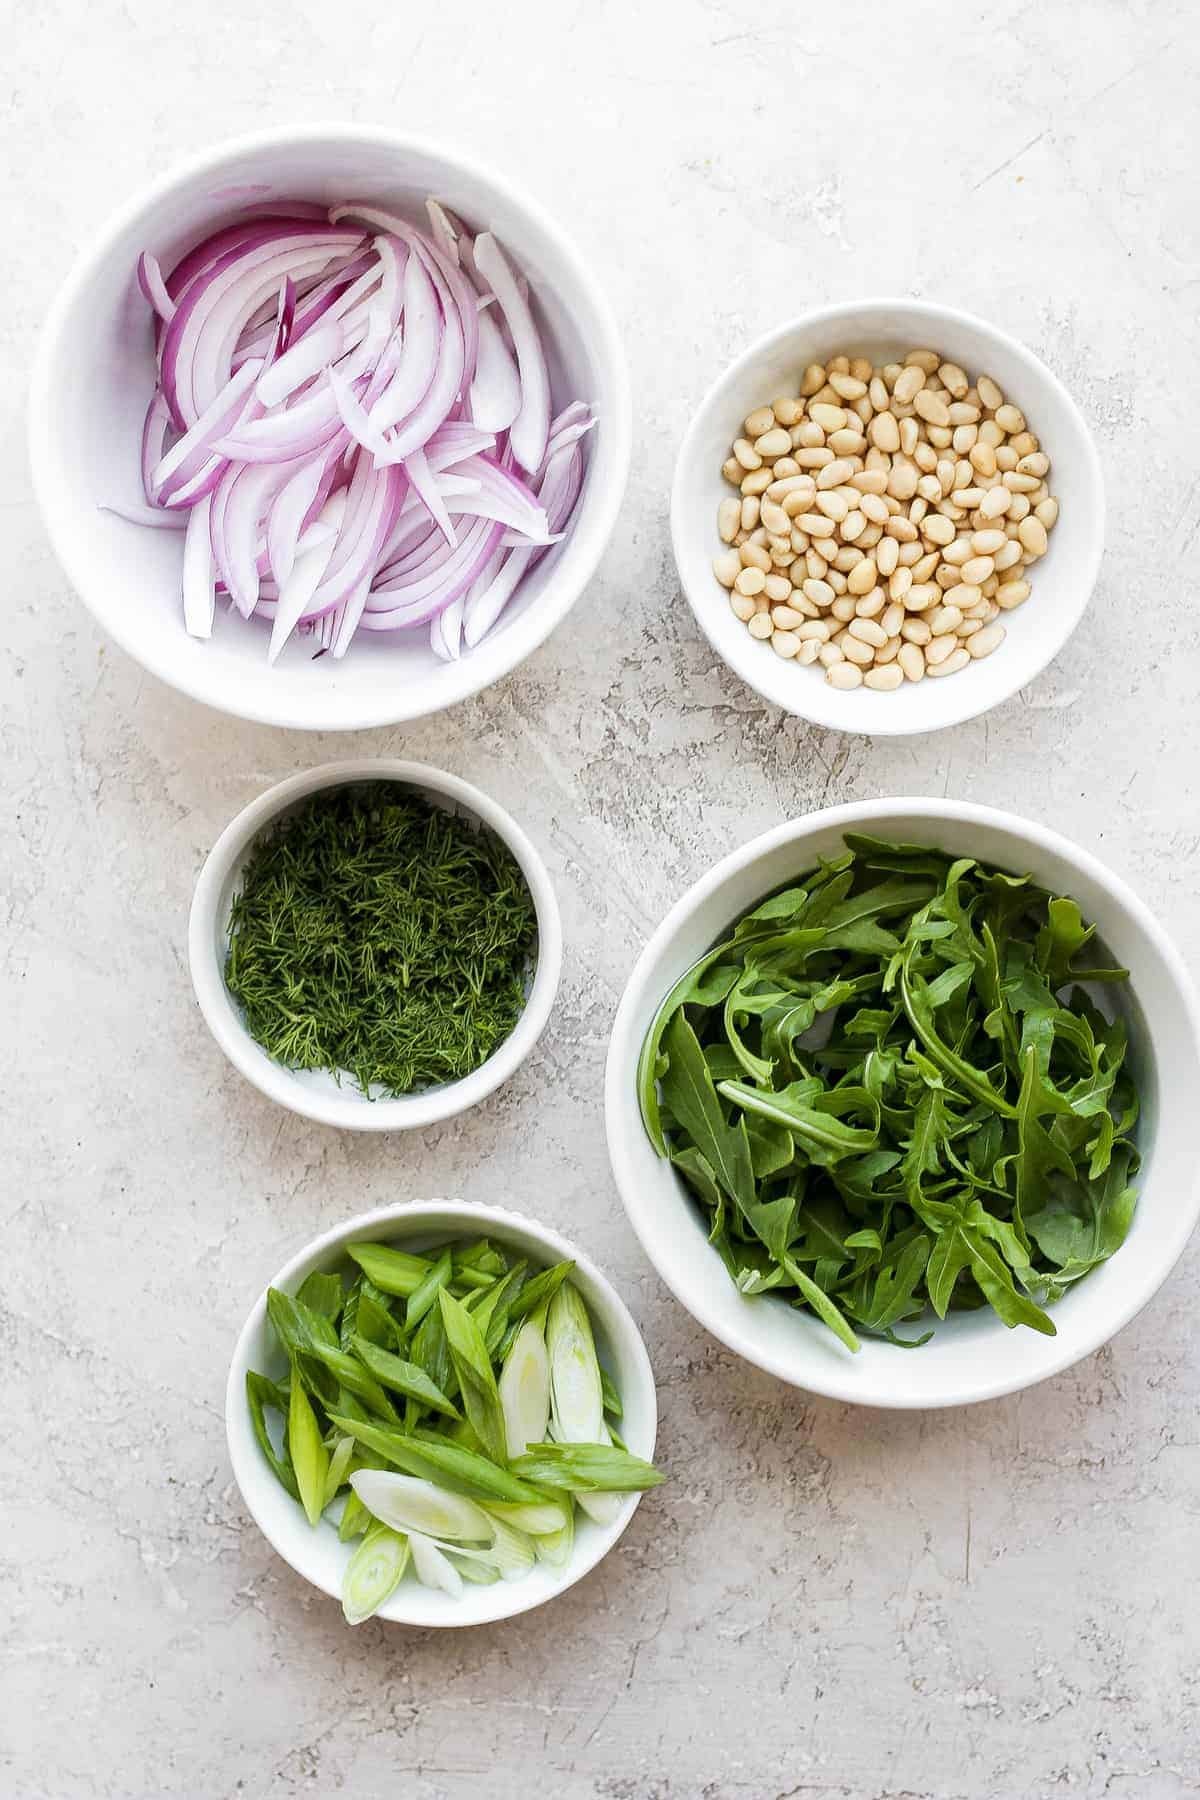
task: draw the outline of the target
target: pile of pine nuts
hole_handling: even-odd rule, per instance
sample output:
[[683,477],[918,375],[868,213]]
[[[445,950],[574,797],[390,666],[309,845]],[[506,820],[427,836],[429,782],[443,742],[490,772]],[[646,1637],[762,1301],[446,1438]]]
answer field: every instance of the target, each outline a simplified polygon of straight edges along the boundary
[[712,566],[737,618],[782,658],[822,665],[833,687],[895,691],[905,682],[952,675],[993,652],[1006,636],[1000,615],[1023,604],[1030,595],[1029,566],[1043,555],[1059,509],[1046,484],[1050,463],[1019,410],[985,374],[972,383],[961,368],[928,349],[880,367],[843,355],[805,369],[798,393],[752,411],[721,472],[738,493],[719,505],[718,530],[725,547]]

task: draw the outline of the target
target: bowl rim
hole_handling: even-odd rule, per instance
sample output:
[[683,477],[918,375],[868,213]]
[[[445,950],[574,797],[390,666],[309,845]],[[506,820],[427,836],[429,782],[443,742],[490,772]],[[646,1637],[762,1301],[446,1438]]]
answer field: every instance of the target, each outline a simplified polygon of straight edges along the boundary
[[[601,1295],[619,1324],[644,1389],[650,1424],[650,1441],[644,1457],[652,1461],[657,1437],[658,1413],[655,1377],[641,1331],[617,1289],[594,1261],[557,1230],[512,1209],[473,1201],[433,1198],[428,1200],[395,1202],[359,1214],[323,1232],[291,1256],[266,1286],[286,1288],[300,1270],[315,1258],[334,1255],[352,1238],[387,1227],[412,1227],[412,1235],[421,1232],[421,1217],[435,1213],[443,1221],[448,1215],[468,1227],[490,1224],[498,1237],[515,1228],[537,1239],[554,1261],[571,1260]],[[260,1480],[273,1479],[266,1468],[251,1464],[245,1433],[239,1430],[245,1411],[245,1375],[250,1365],[250,1341],[265,1320],[267,1287],[263,1288],[239,1331],[231,1357],[225,1392],[226,1443],[234,1478],[243,1501],[260,1533],[280,1558],[311,1585],[340,1601],[340,1592],[299,1569],[262,1519],[253,1499]],[[377,1616],[388,1623],[451,1629],[496,1622],[535,1609],[575,1585],[604,1558],[624,1534],[643,1496],[631,1493],[610,1526],[596,1526],[587,1553],[578,1555],[578,1540],[558,1586],[549,1594],[522,1599],[520,1583],[503,1584],[514,1601],[502,1611],[483,1618],[453,1617],[413,1620],[382,1609]]]
[[[1061,380],[1021,340],[978,315],[940,303],[909,296],[867,296],[809,309],[754,339],[709,385],[696,407],[677,452],[671,488],[670,517],[672,548],[678,581],[706,641],[725,666],[770,705],[822,728],[865,737],[915,736],[948,728],[981,716],[1006,701],[1045,670],[1061,652],[1091,602],[1103,555],[1106,531],[1106,497],[1101,463],[1093,434],[1081,410]],[[692,592],[684,572],[685,525],[683,515],[688,488],[687,471],[707,416],[756,360],[791,337],[866,311],[885,311],[933,325],[946,321],[995,341],[1028,372],[1033,382],[1047,386],[1077,428],[1083,448],[1082,472],[1091,496],[1091,524],[1076,608],[1058,615],[1047,653],[1033,673],[1002,681],[982,700],[972,704],[971,691],[942,718],[930,722],[895,709],[895,722],[859,724],[848,709],[844,719],[835,707],[811,709],[802,691],[795,706],[766,691],[749,673],[730,662],[719,640],[711,593],[703,600]],[[826,688],[815,681],[796,685],[823,694]]]
[[[508,674],[538,648],[565,619],[594,576],[615,527],[627,486],[632,453],[632,391],[624,347],[607,293],[551,214],[499,171],[438,138],[375,125],[330,120],[309,124],[272,127],[225,139],[172,164],[166,172],[140,188],[110,215],[79,252],[50,306],[40,331],[30,378],[27,439],[33,491],[50,546],[71,587],[99,628],[139,665],[169,686],[220,713],[278,727],[309,730],[365,730],[430,716],[474,696]],[[500,191],[550,243],[593,309],[587,336],[612,388],[603,417],[611,474],[598,488],[594,514],[585,530],[573,529],[554,573],[570,556],[574,571],[555,605],[553,579],[538,605],[526,610],[488,644],[488,654],[460,658],[438,683],[419,683],[391,698],[346,692],[325,695],[319,717],[271,704],[270,683],[225,702],[186,664],[179,668],[171,651],[147,653],[121,609],[99,609],[90,599],[87,560],[54,491],[53,373],[61,358],[60,342],[65,323],[118,239],[147,208],[165,200],[180,183],[199,179],[233,159],[331,139],[442,160],[485,189]]]
[[[1169,1223],[1157,1232],[1161,1255],[1152,1273],[1100,1322],[1076,1340],[1050,1339],[1046,1365],[1033,1376],[976,1381],[931,1400],[894,1392],[864,1394],[834,1365],[797,1369],[797,1363],[753,1342],[739,1327],[731,1308],[713,1308],[695,1292],[680,1263],[668,1267],[658,1259],[643,1228],[641,1188],[628,1151],[632,1079],[641,1045],[635,1022],[646,1001],[649,972],[685,922],[723,882],[778,847],[827,829],[846,830],[922,811],[931,821],[948,820],[1004,830],[1073,864],[1123,908],[1160,957],[1180,999],[1189,1030],[1193,1063],[1200,1066],[1200,997],[1180,953],[1145,901],[1091,852],[1047,826],[1001,809],[965,801],[915,795],[845,803],[803,815],[764,832],[715,862],[675,902],[639,954],[620,998],[611,1034],[605,1074],[605,1122],[610,1162],[625,1211],[649,1261],[678,1301],[712,1335],[745,1360],[797,1388],[837,1400],[893,1410],[930,1410],[981,1402],[1036,1386],[1091,1355],[1132,1321],[1165,1282],[1184,1251],[1200,1217],[1200,1179],[1195,1180]],[[634,1129],[642,1130],[639,1114]]]
[[[526,833],[500,804],[464,778],[419,762],[390,758],[359,758],[318,765],[274,784],[241,809],[223,830],[206,857],[195,884],[188,922],[188,958],[195,997],[213,1038],[235,1068],[267,1097],[314,1122],[348,1129],[384,1131],[422,1127],[445,1120],[479,1103],[510,1077],[539,1040],[553,1007],[561,976],[563,949],[561,915],[546,863]],[[232,1008],[214,949],[221,893],[231,869],[248,845],[290,804],[327,788],[375,780],[393,781],[449,797],[492,829],[514,854],[532,896],[537,917],[538,949],[533,983],[524,1008],[511,1034],[477,1070],[459,1080],[424,1092],[367,1102],[306,1088],[289,1070],[267,1058]]]

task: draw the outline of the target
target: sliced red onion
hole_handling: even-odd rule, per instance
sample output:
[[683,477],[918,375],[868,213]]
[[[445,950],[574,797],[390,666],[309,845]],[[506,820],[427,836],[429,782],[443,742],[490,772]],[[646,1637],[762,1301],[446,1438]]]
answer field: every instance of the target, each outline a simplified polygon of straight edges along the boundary
[[495,238],[485,231],[476,238],[474,248],[475,264],[494,292],[512,334],[520,375],[522,395],[520,411],[512,425],[510,439],[517,461],[529,472],[537,469],[544,458],[550,425],[550,385],[543,349],[527,303]]
[[524,282],[488,232],[476,239],[448,209],[430,200],[428,233],[377,207],[345,206],[326,214],[308,203],[266,203],[196,245],[165,275],[149,251],[138,258],[137,283],[154,313],[160,379],[144,423],[140,460],[147,507],[107,506],[121,517],[185,531],[183,549],[184,622],[189,633],[210,636],[218,594],[238,613],[269,623],[271,663],[296,631],[320,654],[343,657],[358,630],[403,630],[426,625],[438,656],[456,659],[495,623],[523,576],[568,528],[584,471],[579,440],[593,422],[589,407],[574,401],[551,422],[548,374]]

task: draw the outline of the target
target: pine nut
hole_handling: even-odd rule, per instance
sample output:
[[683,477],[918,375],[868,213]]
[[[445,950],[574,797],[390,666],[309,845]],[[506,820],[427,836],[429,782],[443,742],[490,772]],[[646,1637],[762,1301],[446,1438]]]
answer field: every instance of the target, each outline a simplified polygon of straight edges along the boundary
[[737,551],[726,551],[715,557],[712,565],[714,574],[718,582],[725,588],[733,588],[742,570],[741,558]]
[[1029,597],[1031,590],[1030,584],[1023,580],[1015,580],[1003,584],[997,589],[994,598],[1001,610],[1012,610],[1021,605]]
[[931,636],[935,639],[955,632],[964,618],[957,605],[943,605],[931,612],[929,618]]
[[975,472],[985,476],[995,475],[997,466],[994,447],[979,438],[968,452],[968,459]]
[[1048,546],[1046,529],[1036,514],[1032,514],[1018,522],[1017,535],[1027,554],[1035,558],[1044,555]]
[[874,648],[849,632],[841,641],[841,647],[846,658],[862,667],[869,667],[874,662]]
[[840,596],[833,604],[830,609],[831,616],[843,623],[848,623],[855,615],[856,602],[849,596]]
[[886,644],[889,634],[882,629],[874,618],[856,617],[849,625],[848,629],[851,636],[870,646],[881,648]]
[[896,539],[884,536],[875,551],[875,560],[879,576],[889,579],[898,566],[900,547]]
[[856,596],[860,596],[870,592],[875,585],[877,574],[877,569],[874,559],[866,557],[849,572],[847,580],[847,590]]
[[[789,429],[800,421],[803,415],[802,402],[790,397],[775,400],[770,409],[776,422]],[[745,424],[749,429],[749,419]]]
[[749,621],[758,610],[754,600],[734,591],[730,597],[731,609],[737,618],[744,623]]
[[840,397],[849,400],[858,399],[867,393],[867,384],[850,374],[834,373],[829,376],[829,383]]
[[1004,485],[1015,493],[1036,493],[1042,483],[1036,478],[1017,471],[1009,471],[1004,473],[1003,478]]
[[1008,488],[1001,484],[985,491],[978,503],[979,512],[987,520],[1003,517],[1010,509],[1013,496]]
[[744,470],[751,471],[762,467],[762,459],[751,442],[743,438],[739,438],[733,445],[733,455]]
[[743,543],[739,548],[739,556],[744,567],[754,567],[762,570],[764,574],[769,573],[771,568],[771,559],[767,550],[760,544],[751,539]]
[[903,454],[908,457],[913,456],[920,440],[920,429],[915,418],[910,416],[900,421],[900,448]]
[[913,403],[915,412],[929,424],[938,427],[948,427],[950,422],[948,407],[942,399],[926,387],[917,393]]
[[976,386],[981,401],[985,407],[994,412],[1004,403],[1003,392],[995,382],[987,375],[981,375],[977,378]]
[[924,651],[927,669],[932,669],[951,656],[957,648],[957,638],[951,633],[938,638],[932,639]]
[[922,368],[912,365],[905,368],[897,379],[892,393],[896,401],[903,405],[911,404],[919,391],[924,388],[926,381],[926,373]]
[[962,577],[964,581],[973,585],[979,585],[993,573],[995,566],[993,557],[989,555],[970,556],[961,566]]
[[799,388],[800,395],[807,398],[819,391],[825,384],[826,376],[824,366],[817,364],[811,364],[805,370]]
[[903,602],[907,612],[922,612],[941,603],[941,589],[935,584],[915,584],[908,590]]
[[834,431],[845,428],[848,423],[848,416],[843,408],[814,400],[809,402],[808,417],[826,432]]
[[872,444],[879,450],[887,454],[893,454],[900,449],[900,430],[894,415],[889,411],[876,413],[871,421],[867,432]]
[[936,545],[945,546],[953,542],[956,535],[955,525],[941,514],[934,514],[924,520],[924,535]]
[[792,447],[790,433],[782,427],[774,427],[755,439],[752,446],[759,457],[765,459],[773,459],[788,453]]
[[866,448],[866,439],[861,431],[847,428],[830,433],[827,441],[830,448],[840,457],[859,456]]
[[748,623],[747,629],[756,640],[764,641],[770,638],[774,629],[770,616],[769,611],[757,613]]
[[767,575],[764,588],[767,598],[775,605],[781,605],[786,604],[792,592],[792,584],[788,578],[775,572]]
[[995,408],[994,416],[996,424],[1007,434],[1014,434],[1024,432],[1026,428],[1025,416],[1015,405],[1004,403]]
[[746,497],[742,500],[740,513],[742,530],[753,531],[758,524],[760,511],[760,502],[758,497],[752,495]]
[[816,605],[824,607],[831,605],[836,597],[834,589],[821,579],[809,577],[802,582],[802,591],[805,596]]
[[744,430],[746,438],[752,441],[770,430],[776,423],[776,416],[773,409],[768,406],[755,409],[744,419]]
[[1023,547],[1018,540],[1014,539],[998,552],[994,559],[996,571],[1001,573],[1013,567],[1023,559]]
[[902,639],[919,646],[927,645],[931,640],[932,634],[929,626],[925,619],[920,617],[906,618],[900,629]]
[[851,690],[862,685],[863,677],[861,669],[855,666],[853,662],[840,661],[827,669],[826,680],[832,686],[841,690]]
[[971,660],[968,649],[960,644],[953,653],[935,666],[928,667],[927,672],[931,677],[949,676],[960,671],[968,666]]
[[799,627],[798,635],[802,641],[815,641],[824,642],[828,641],[832,634],[832,629],[826,620],[816,620],[803,622]]
[[718,510],[718,530],[723,543],[731,544],[740,527],[740,502],[731,498],[721,501]]
[[1059,511],[1059,502],[1053,498],[1048,498],[1038,503],[1034,509],[1035,514],[1046,530],[1050,531],[1057,522]]
[[920,368],[927,376],[933,374],[937,370],[942,359],[935,351],[919,348],[908,353],[904,360],[904,366]]
[[883,666],[877,666],[867,671],[864,677],[864,682],[867,687],[880,691],[889,692],[893,691],[902,685],[904,678],[903,670],[893,662]]
[[803,666],[810,666],[816,663],[822,646],[814,641],[805,641],[800,644],[796,660]]
[[752,566],[743,568],[737,577],[733,585],[739,593],[752,597],[764,591],[766,576],[760,568]]
[[921,649],[915,642],[902,643],[897,655],[896,663],[907,680],[916,683],[923,679],[926,672],[924,655]]
[[770,641],[773,649],[778,655],[786,660],[790,660],[796,656],[800,647],[800,639],[792,632],[776,629],[772,634]]
[[818,653],[818,659],[824,668],[829,668],[845,660],[839,644],[829,642],[819,646]]
[[981,659],[991,654],[1006,637],[1005,627],[998,624],[985,626],[970,638],[967,645],[969,655],[974,659]]
[[725,480],[735,485],[739,485],[745,472],[741,464],[735,457],[731,456],[722,464],[722,474]]
[[898,634],[904,622],[905,616],[905,609],[901,603],[892,601],[886,606],[879,617],[879,624],[889,638]]

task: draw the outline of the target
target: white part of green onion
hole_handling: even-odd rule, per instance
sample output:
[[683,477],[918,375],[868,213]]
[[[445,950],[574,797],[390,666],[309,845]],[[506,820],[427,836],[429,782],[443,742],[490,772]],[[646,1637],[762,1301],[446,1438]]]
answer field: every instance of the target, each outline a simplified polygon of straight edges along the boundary
[[403,1576],[410,1557],[409,1539],[378,1523],[371,1528],[348,1562],[343,1579],[343,1611],[348,1623],[355,1626],[373,1616],[392,1594]]
[[441,1549],[425,1535],[415,1531],[408,1533],[414,1568],[420,1582],[428,1588],[443,1591],[456,1598],[461,1596],[463,1589],[463,1576]]
[[489,1502],[483,1508],[490,1516],[532,1536],[548,1535],[558,1531],[566,1524],[569,1510],[569,1502],[548,1501],[520,1504]]
[[503,1367],[498,1386],[504,1419],[507,1449],[510,1459],[522,1455],[529,1444],[540,1444],[545,1438],[550,1407],[550,1366],[545,1339],[539,1324],[528,1318],[516,1334]]
[[546,1339],[550,1363],[553,1414],[556,1436],[568,1443],[593,1443],[601,1441],[599,1434],[604,1422],[601,1378],[591,1325],[584,1302],[574,1285],[567,1280],[559,1287],[552,1300],[547,1319]]
[[[574,1497],[583,1512],[596,1524],[606,1526],[614,1522],[627,1495],[616,1492],[589,1491],[585,1492],[575,1492]],[[613,1442],[607,1424],[602,1421],[599,1436],[596,1441],[608,1445]]]
[[553,1567],[562,1568],[569,1560],[574,1545],[574,1511],[568,1502],[565,1522],[561,1529],[552,1533],[540,1535],[534,1539],[534,1549],[538,1558]]
[[444,1552],[451,1565],[461,1576],[464,1581],[476,1585],[493,1585],[501,1579],[499,1570],[492,1564],[466,1556],[459,1548]]
[[460,1541],[490,1542],[494,1534],[494,1523],[475,1502],[444,1490],[425,1480],[390,1471],[376,1470],[358,1470],[350,1478],[352,1488],[372,1515],[395,1530],[419,1532],[425,1536]]
[[498,1519],[494,1521],[495,1535],[489,1556],[505,1581],[519,1580],[529,1573],[534,1566],[536,1559],[534,1540],[526,1534],[514,1528],[506,1522]]

